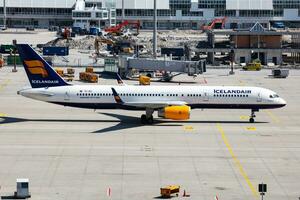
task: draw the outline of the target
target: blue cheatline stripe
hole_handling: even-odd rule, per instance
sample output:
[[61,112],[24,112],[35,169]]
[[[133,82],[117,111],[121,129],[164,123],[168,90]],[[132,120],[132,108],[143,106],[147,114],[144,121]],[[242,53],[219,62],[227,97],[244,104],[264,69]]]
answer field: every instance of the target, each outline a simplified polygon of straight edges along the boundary
[[[254,105],[256,104],[249,104],[245,105],[239,104],[232,104],[228,105],[222,104],[190,104],[192,105],[187,105],[189,106],[193,109],[273,109],[282,107],[285,105],[277,104],[270,104],[268,105],[260,104]],[[122,105],[115,103],[81,103],[61,102],[50,102],[48,103],[52,103],[65,106],[82,108],[91,109],[117,109],[138,110],[145,110],[145,108],[139,108],[132,106]]]

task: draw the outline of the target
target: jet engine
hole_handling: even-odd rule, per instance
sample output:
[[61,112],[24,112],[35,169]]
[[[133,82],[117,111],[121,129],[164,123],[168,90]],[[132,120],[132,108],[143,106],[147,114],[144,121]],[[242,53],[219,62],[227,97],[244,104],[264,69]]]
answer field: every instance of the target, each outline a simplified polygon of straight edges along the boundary
[[158,116],[166,119],[179,120],[186,120],[190,119],[190,114],[191,108],[188,106],[169,106],[162,109],[158,110]]

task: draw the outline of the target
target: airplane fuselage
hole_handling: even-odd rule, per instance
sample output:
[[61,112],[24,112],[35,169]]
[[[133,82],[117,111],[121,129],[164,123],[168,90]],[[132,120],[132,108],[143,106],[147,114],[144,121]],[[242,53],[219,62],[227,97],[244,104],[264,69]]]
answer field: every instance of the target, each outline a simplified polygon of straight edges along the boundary
[[287,103],[274,92],[267,89],[256,87],[224,86],[184,86],[180,85],[172,86],[133,86],[90,85],[71,85],[69,86],[52,87],[46,88],[26,89],[19,91],[20,94],[26,97],[38,100],[61,105],[74,107],[94,109],[114,109],[143,110],[147,107],[136,107],[117,104],[112,93],[112,87],[116,90],[124,102],[158,102],[156,101],[165,102],[183,101],[193,109],[254,109],[252,110],[279,108],[285,106]]

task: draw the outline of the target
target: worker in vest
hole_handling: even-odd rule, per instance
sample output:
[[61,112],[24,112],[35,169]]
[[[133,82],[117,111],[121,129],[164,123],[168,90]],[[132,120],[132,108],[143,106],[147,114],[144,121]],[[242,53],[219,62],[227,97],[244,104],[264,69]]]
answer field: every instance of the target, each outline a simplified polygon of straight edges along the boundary
[[4,60],[2,54],[0,54],[0,67],[1,69],[4,65]]

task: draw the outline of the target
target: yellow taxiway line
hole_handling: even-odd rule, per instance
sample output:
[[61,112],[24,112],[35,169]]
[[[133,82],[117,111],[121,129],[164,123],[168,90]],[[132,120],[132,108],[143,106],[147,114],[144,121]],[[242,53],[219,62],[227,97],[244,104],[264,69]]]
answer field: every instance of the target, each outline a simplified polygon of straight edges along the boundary
[[252,183],[249,178],[241,163],[235,154],[224,131],[221,125],[219,124],[217,124],[217,127],[219,131],[221,134],[223,141],[225,144],[232,158],[233,159],[236,166],[238,168],[241,175],[245,180],[251,191],[254,197],[257,198],[259,197],[259,195],[257,191]]
[[267,114],[275,123],[279,124],[280,123],[280,119],[270,111],[268,110],[264,110]]
[[5,80],[4,83],[0,84],[0,91],[4,89],[8,84],[10,82],[9,78],[8,80]]

